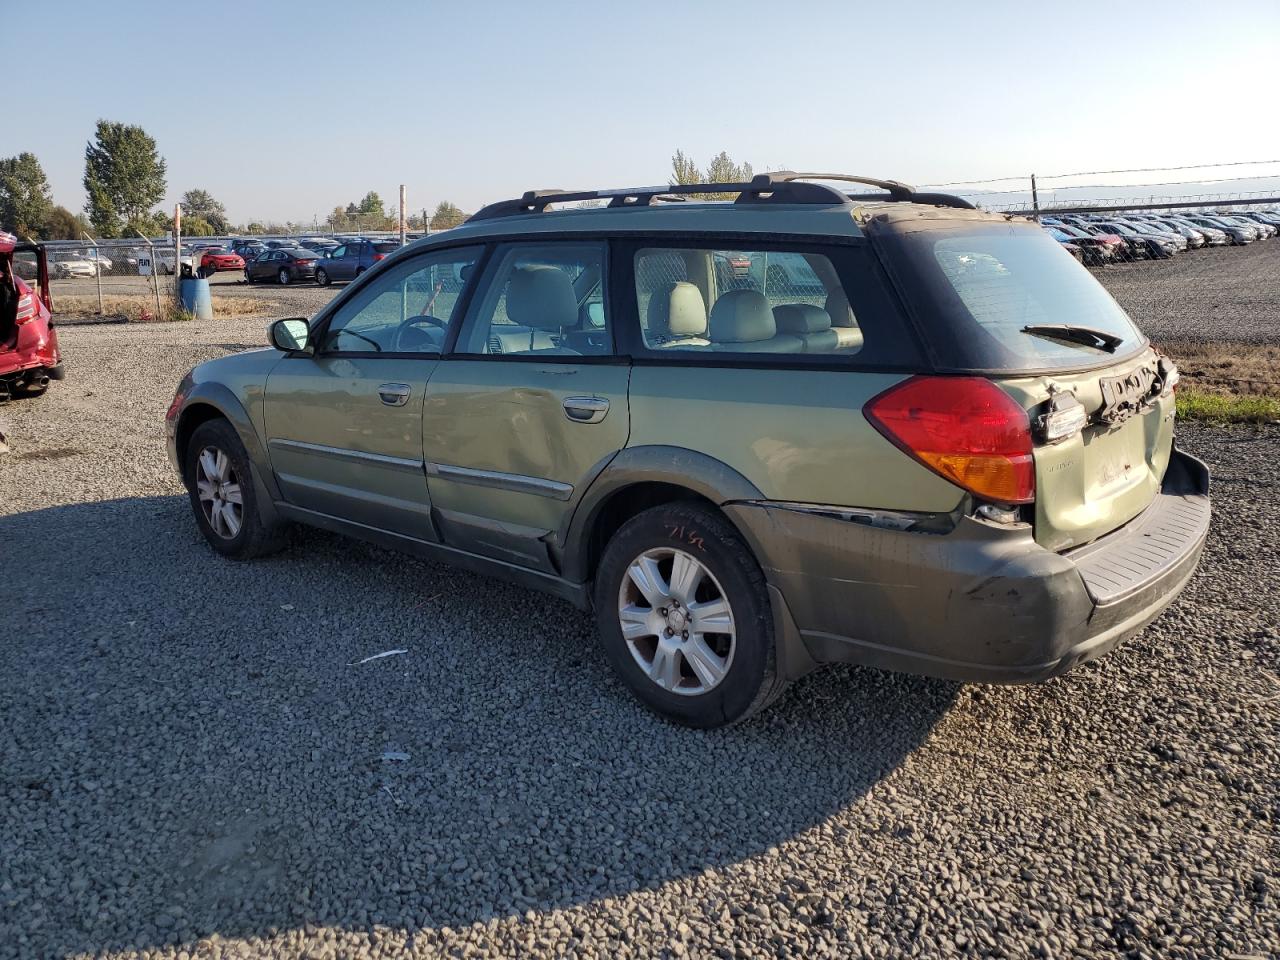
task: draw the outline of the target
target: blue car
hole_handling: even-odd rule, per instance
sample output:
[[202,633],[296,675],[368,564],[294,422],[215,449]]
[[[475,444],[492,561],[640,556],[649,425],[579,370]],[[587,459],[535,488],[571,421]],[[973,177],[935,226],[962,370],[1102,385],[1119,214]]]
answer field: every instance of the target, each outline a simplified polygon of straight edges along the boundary
[[398,240],[384,240],[352,239],[342,243],[327,254],[317,265],[315,276],[317,283],[323,286],[335,281],[350,281],[392,252],[399,248]]

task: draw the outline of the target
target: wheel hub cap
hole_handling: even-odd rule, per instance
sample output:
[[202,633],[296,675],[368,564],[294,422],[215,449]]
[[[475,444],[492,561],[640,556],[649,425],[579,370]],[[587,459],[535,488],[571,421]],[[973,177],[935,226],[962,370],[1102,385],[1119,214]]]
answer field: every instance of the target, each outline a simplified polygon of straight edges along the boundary
[[642,553],[628,567],[619,591],[618,615],[623,637],[635,662],[652,682],[668,692],[690,696],[704,694],[718,685],[728,673],[736,647],[736,630],[732,611],[727,596],[708,568],[694,555],[671,548],[659,548]]
[[233,539],[240,531],[243,520],[243,500],[239,478],[227,454],[216,447],[206,447],[201,450],[197,460],[195,474],[197,496],[206,520],[215,534],[224,539]]

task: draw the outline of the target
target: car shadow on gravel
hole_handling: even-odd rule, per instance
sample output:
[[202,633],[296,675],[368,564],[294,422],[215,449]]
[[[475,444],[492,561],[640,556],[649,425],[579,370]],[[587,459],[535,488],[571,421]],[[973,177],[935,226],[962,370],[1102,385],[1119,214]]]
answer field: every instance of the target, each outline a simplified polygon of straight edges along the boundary
[[[0,941],[43,956],[191,943],[203,937],[264,937],[313,923],[361,931],[377,924],[403,930],[462,926],[504,916],[588,903],[750,860],[816,827],[866,793],[926,739],[955,697],[957,685],[842,667],[806,677],[766,714],[732,729],[704,733],[677,728],[645,712],[612,677],[595,649],[590,618],[559,600],[317,532],[300,532],[286,553],[247,565],[224,561],[201,542],[182,496],[91,502],[0,517],[10,629],[0,662],[11,695],[0,699],[0,728],[15,732],[0,745]],[[390,648],[409,652],[357,664]],[[852,863],[861,838],[848,836]]]

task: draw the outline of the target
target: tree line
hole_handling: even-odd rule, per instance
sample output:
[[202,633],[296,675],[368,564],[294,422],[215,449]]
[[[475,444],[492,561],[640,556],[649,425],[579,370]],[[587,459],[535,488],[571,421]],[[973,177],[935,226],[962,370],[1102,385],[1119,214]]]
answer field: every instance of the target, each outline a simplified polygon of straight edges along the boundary
[[[99,120],[92,140],[86,145],[83,184],[88,199],[81,215],[54,203],[50,186],[38,158],[28,151],[0,160],[0,228],[34,239],[80,239],[87,233],[99,238],[153,236],[173,229],[172,216],[157,207],[167,190],[167,167],[154,139],[138,126]],[[304,232],[315,224],[252,221],[239,227],[229,221],[225,206],[204,189],[192,188],[182,195],[182,233],[191,236]],[[389,211],[377,191],[369,191],[361,200],[335,206],[324,223],[334,232],[397,230],[398,210]],[[672,158],[671,184],[716,183],[750,180],[752,173],[751,163],[737,164],[723,151],[702,168],[679,149]],[[441,201],[429,217],[424,211],[406,216],[409,230],[447,230],[464,222],[468,215],[451,201]],[[694,195],[698,198],[714,198],[716,193]]]

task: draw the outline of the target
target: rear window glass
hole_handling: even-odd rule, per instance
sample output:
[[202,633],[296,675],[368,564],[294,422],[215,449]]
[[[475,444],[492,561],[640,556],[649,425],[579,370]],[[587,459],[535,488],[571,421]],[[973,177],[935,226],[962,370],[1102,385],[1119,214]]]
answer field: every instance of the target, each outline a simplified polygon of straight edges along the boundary
[[[1143,336],[1109,293],[1048,234],[1035,226],[967,225],[889,234],[879,238],[900,276],[904,295],[913,305],[938,353],[940,367],[973,370],[1021,370],[1066,369],[1090,366],[1130,355],[1146,344]],[[1095,347],[1026,333],[1024,328],[1060,325],[1087,327],[1122,339],[1114,355]]]
[[389,253],[399,248],[398,242],[380,242],[373,245],[375,252],[380,253]]

